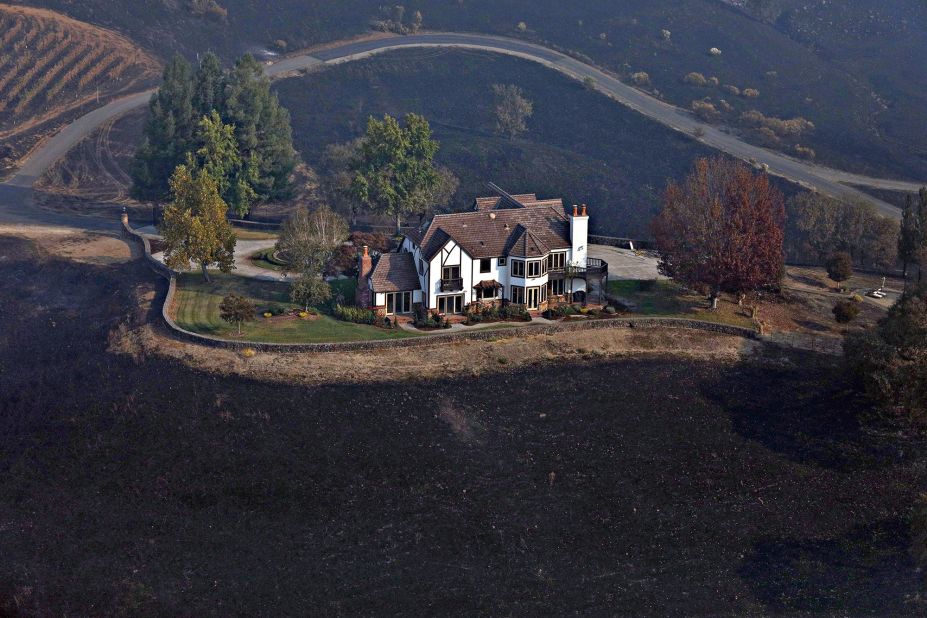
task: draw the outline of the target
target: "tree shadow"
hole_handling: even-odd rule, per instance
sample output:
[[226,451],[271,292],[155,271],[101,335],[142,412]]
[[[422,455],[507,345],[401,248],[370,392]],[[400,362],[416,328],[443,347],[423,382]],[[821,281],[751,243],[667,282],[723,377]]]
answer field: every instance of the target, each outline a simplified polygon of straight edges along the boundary
[[890,519],[851,528],[845,534],[828,539],[808,540],[792,538],[764,539],[757,542],[741,564],[738,574],[749,586],[756,597],[772,611],[826,612],[841,615],[923,615],[926,608],[920,598],[924,578],[907,552],[909,541],[908,531],[902,519]]
[[899,463],[913,456],[914,449],[901,449],[896,440],[880,438],[866,431],[862,421],[870,412],[870,405],[847,383],[846,378],[833,360],[809,353],[795,352],[797,368],[754,364],[742,367],[735,381],[722,374],[715,380],[701,386],[703,395],[721,405],[728,413],[735,432],[797,462],[842,470],[868,469]]

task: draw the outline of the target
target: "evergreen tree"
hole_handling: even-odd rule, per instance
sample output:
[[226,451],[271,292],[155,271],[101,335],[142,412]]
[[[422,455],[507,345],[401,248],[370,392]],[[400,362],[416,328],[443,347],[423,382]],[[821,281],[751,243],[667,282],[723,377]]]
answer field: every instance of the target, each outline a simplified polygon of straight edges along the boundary
[[269,79],[264,75],[262,65],[249,54],[240,59],[227,77],[225,108],[222,112],[223,120],[235,126],[240,155],[243,161],[247,161],[252,176],[254,192],[261,201],[288,197],[290,187],[289,178],[296,164],[296,154],[293,148],[289,112],[280,105],[276,95],[271,93]]
[[907,276],[909,265],[917,262],[918,250],[921,243],[921,238],[922,234],[918,214],[915,209],[913,199],[908,195],[903,212],[901,225],[898,238],[898,258],[902,261],[905,283],[907,280]]
[[[223,199],[243,217],[254,202],[288,197],[290,189],[290,176],[296,164],[296,153],[293,147],[289,114],[271,92],[269,79],[264,75],[262,65],[250,56],[243,57],[231,71],[223,71],[219,59],[212,53],[204,55],[196,72],[180,57],[174,58],[165,70],[163,84],[150,103],[144,142],[137,152],[132,170],[133,182],[132,196],[145,200],[163,200],[169,195],[169,178],[178,164],[187,163],[190,154],[203,166],[205,157],[209,159],[209,173],[219,187]],[[236,156],[230,156],[228,136],[229,126],[233,133]]]
[[139,200],[161,200],[169,193],[169,180],[176,166],[183,163],[191,147],[194,127],[194,119],[192,83],[192,70],[188,62],[180,56],[175,56],[164,70],[162,85],[149,103],[149,116],[144,131],[144,142],[136,153],[132,168],[133,185],[131,195]]

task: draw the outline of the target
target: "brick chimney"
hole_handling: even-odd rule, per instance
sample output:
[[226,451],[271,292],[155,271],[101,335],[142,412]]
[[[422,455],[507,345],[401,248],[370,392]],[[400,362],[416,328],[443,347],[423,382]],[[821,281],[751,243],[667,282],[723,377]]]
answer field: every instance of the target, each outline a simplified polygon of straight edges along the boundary
[[369,248],[365,244],[361,253],[358,257],[358,279],[356,289],[355,302],[358,307],[368,308],[372,306],[372,292],[369,285],[369,278],[373,268],[372,259],[369,253]]

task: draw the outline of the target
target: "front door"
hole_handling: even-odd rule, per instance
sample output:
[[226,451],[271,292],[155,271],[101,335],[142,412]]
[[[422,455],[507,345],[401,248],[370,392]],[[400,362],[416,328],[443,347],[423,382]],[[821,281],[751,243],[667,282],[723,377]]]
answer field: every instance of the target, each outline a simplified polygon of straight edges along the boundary
[[529,287],[526,291],[526,304],[528,310],[536,310],[539,308],[540,298],[540,287]]

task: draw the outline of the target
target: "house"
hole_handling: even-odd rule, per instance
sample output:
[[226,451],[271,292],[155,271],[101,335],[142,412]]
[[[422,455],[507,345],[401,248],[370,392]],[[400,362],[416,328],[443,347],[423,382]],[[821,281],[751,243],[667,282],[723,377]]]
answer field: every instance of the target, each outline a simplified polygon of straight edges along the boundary
[[397,251],[373,257],[365,247],[359,259],[357,302],[359,306],[371,307],[386,315],[409,314],[417,304],[441,314],[460,314],[472,303],[521,303],[530,311],[542,311],[553,301],[585,301],[588,277],[607,274],[607,263],[587,257],[589,214],[586,206],[573,206],[568,212],[561,199],[541,200],[534,194],[510,195],[492,185],[501,196],[477,198],[470,212],[437,215],[427,224],[404,237]]

